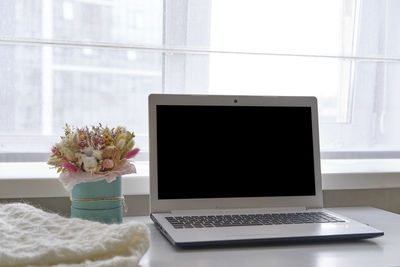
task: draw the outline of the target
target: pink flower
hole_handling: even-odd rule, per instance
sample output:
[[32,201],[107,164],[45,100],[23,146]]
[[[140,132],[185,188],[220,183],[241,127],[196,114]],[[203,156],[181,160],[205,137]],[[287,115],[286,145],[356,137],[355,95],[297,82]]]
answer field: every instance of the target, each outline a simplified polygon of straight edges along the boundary
[[52,153],[55,153],[56,152],[56,148],[54,147],[52,147],[51,150]]
[[131,150],[125,154],[125,158],[128,159],[133,158],[138,153],[140,149],[138,148],[134,148],[136,149]]
[[77,172],[77,170],[76,166],[67,161],[63,161],[61,164],[62,167],[71,172]]
[[109,159],[105,159],[103,162],[103,169],[110,169],[114,167],[114,163],[113,160]]
[[103,145],[105,142],[105,140],[103,136],[96,136],[95,139],[95,143],[101,145]]

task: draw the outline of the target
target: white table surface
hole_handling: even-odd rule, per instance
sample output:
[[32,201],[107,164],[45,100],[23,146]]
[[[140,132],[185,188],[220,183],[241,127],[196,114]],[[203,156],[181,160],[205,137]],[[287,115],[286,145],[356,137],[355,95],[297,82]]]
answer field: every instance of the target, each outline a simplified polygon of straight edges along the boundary
[[127,217],[125,221],[134,220],[144,222],[149,226],[151,233],[150,248],[140,262],[140,266],[161,266],[165,267],[172,266],[176,267],[183,266],[195,267],[222,266],[236,267],[234,266],[321,266],[325,267],[338,266],[400,266],[400,215],[369,207],[354,207],[350,208],[332,208],[328,209],[346,216],[368,224],[385,232],[384,236],[365,240],[329,243],[307,243],[278,245],[244,246],[231,248],[189,249],[179,249],[172,246],[160,233],[148,217]]

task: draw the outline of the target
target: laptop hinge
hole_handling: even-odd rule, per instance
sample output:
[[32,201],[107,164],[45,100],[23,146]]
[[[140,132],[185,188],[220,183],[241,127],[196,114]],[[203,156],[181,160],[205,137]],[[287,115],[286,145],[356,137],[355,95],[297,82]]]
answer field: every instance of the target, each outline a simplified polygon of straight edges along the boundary
[[197,214],[195,215],[204,214],[234,214],[253,213],[251,214],[258,213],[273,213],[292,212],[296,212],[305,211],[307,207],[272,207],[268,208],[251,208],[229,209],[224,209],[220,208],[214,209],[209,209],[187,210],[175,210],[171,211],[171,214],[176,214],[174,215],[181,214],[183,215],[188,214]]

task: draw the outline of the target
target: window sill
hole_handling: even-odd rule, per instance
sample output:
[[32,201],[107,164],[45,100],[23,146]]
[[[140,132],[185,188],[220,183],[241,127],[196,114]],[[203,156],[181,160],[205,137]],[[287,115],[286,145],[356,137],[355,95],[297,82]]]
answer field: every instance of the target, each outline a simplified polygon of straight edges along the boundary
[[[19,162],[13,163],[5,162],[0,164],[0,199],[11,198],[25,198],[48,197],[65,197],[69,196],[68,192],[66,191],[58,180],[58,175],[54,169],[50,169],[49,165],[43,162]],[[122,189],[124,195],[149,195],[149,168],[147,162],[134,162],[138,173],[129,175],[125,175],[122,181]]]
[[[322,178],[323,190],[369,189],[394,188],[400,188],[400,159],[364,159],[360,160],[322,160]],[[67,197],[68,194],[57,179],[58,176],[54,169],[50,169],[46,163],[40,162],[22,162],[14,163],[4,162],[0,164],[0,199],[11,198],[61,197]],[[125,175],[122,181],[123,195],[149,195],[149,171],[148,162],[136,162],[137,174],[129,175]]]
[[353,159],[339,160],[336,159],[332,160],[322,160],[322,178],[323,190],[334,190],[357,189],[372,189],[395,188],[400,188],[400,159]]

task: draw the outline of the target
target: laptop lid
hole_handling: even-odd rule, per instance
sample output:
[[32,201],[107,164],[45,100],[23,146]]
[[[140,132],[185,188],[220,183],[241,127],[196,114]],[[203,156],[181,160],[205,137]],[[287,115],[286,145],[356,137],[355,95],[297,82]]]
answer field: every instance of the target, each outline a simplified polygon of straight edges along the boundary
[[151,94],[149,98],[150,175],[150,205],[151,213],[168,212],[176,210],[294,207],[320,208],[323,204],[322,197],[317,102],[315,97],[226,96],[220,95],[181,95]]

